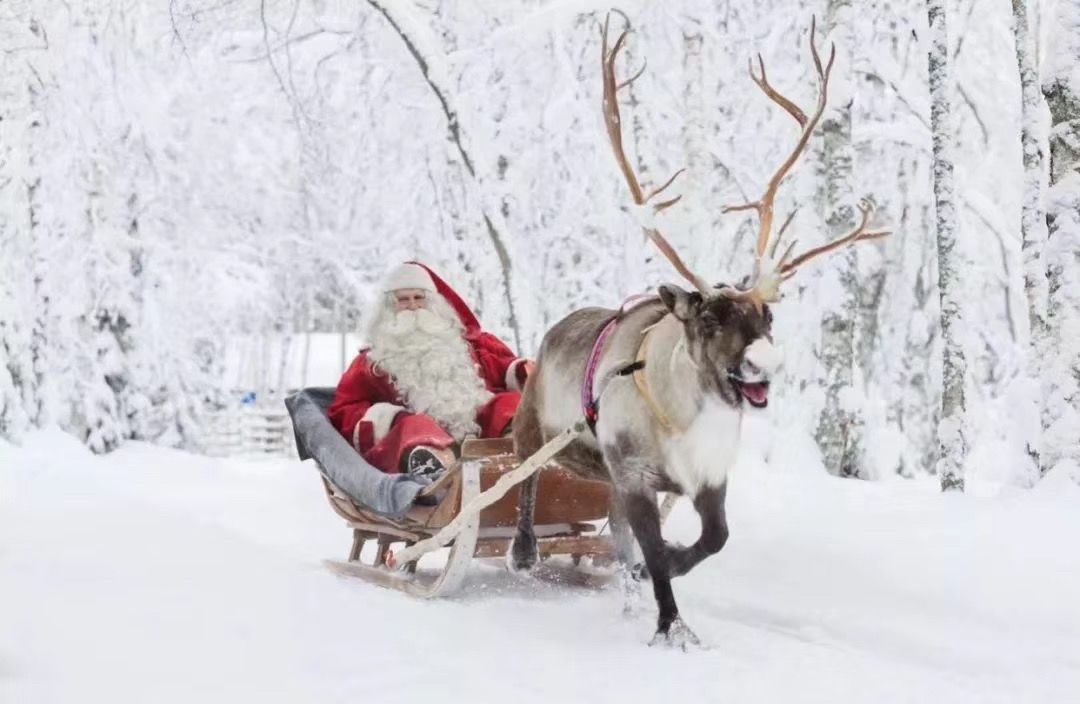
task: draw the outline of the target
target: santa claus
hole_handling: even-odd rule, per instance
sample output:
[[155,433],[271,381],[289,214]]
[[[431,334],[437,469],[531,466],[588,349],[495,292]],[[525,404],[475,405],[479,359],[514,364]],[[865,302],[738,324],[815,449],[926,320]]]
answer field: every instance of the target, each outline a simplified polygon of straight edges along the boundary
[[453,448],[467,436],[498,437],[507,432],[520,399],[520,390],[533,363],[517,357],[501,340],[481,330],[478,319],[455,291],[426,266],[410,261],[393,270],[387,278],[367,331],[368,347],[362,350],[341,378],[328,413],[332,422],[368,462],[388,473],[439,474],[454,459]]

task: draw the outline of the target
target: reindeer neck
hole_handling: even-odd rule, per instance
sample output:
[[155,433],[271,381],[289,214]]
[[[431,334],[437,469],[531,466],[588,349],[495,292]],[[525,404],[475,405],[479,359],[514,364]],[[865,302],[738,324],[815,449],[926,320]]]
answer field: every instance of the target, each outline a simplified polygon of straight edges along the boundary
[[703,403],[703,395],[698,382],[697,370],[688,353],[682,325],[674,316],[669,313],[644,334],[649,335],[645,366],[642,371],[648,390],[656,404],[667,418],[673,432],[687,428],[697,415]]

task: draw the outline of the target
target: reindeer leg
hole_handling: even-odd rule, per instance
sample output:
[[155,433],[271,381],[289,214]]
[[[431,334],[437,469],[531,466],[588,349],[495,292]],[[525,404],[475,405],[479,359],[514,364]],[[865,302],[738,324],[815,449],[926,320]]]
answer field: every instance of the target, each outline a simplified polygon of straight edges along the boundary
[[517,531],[508,554],[508,565],[512,571],[527,571],[533,568],[539,559],[538,546],[534,530],[534,514],[538,483],[538,474],[534,474],[521,483]]
[[699,645],[700,641],[685,624],[680,617],[673,593],[669,568],[669,548],[662,539],[658,507],[654,496],[647,492],[637,491],[626,495],[622,498],[632,530],[643,552],[651,578],[659,612],[657,630],[650,644],[665,644],[685,649],[690,645]]
[[[528,571],[539,561],[538,545],[534,530],[534,515],[539,473],[535,473],[520,484],[520,490],[517,531],[506,557],[508,568],[512,571]],[[540,425],[537,407],[537,378],[541,372],[539,371],[527,379],[523,395],[512,423],[515,452],[519,459],[523,461],[540,449],[544,442],[544,436]]]
[[671,549],[668,559],[670,577],[676,577],[686,574],[705,558],[720,551],[726,543],[728,536],[725,506],[726,482],[718,487],[707,487],[698,492],[693,503],[701,521],[701,536],[692,546]]
[[618,576],[623,592],[624,599],[623,610],[624,615],[632,615],[638,610],[642,594],[642,580],[647,576],[646,571],[637,554],[634,536],[629,523],[620,497],[617,492],[613,497],[609,511],[609,525],[613,538],[618,569]]

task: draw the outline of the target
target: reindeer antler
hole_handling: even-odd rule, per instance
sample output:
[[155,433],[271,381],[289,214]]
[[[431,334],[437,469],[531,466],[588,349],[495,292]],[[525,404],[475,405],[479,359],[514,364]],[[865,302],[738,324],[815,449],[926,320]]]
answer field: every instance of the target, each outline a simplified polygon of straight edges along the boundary
[[[616,160],[629,187],[633,201],[639,209],[651,208],[650,216],[659,213],[678,202],[682,196],[676,197],[653,204],[649,204],[672,185],[684,169],[677,170],[665,183],[646,194],[633,168],[630,164],[624,149],[618,98],[618,91],[629,86],[643,74],[645,65],[635,74],[622,82],[618,82],[615,75],[615,62],[631,30],[628,19],[620,12],[627,26],[620,34],[610,49],[608,43],[610,12],[606,17],[601,33],[602,43],[601,64],[603,83],[603,94],[602,107],[607,134]],[[642,222],[642,227],[645,233],[684,278],[704,295],[709,295],[712,289],[702,277],[691,271],[662,233],[653,225]]]
[[796,213],[791,213],[782,226],[770,249],[774,216],[774,201],[780,185],[806,150],[813,132],[823,116],[827,104],[829,82],[836,55],[836,46],[832,45],[828,61],[824,65],[816,44],[816,16],[811,23],[810,50],[818,80],[819,93],[816,108],[809,117],[799,106],[779,92],[769,83],[764,62],[759,53],[758,60],[760,75],[755,75],[752,62],[748,63],[750,77],[765,94],[794,118],[801,128],[801,134],[793,150],[774,173],[761,197],[756,201],[724,207],[722,213],[751,210],[757,211],[760,221],[755,256],[755,264],[751,287],[745,290],[726,288],[722,292],[728,297],[751,302],[760,309],[764,303],[779,301],[779,285],[794,275],[798,267],[815,257],[856,242],[884,237],[890,233],[884,231],[867,232],[866,228],[873,211],[873,205],[865,199],[860,202],[861,222],[852,232],[827,244],[810,250],[791,258],[795,243],[791,243],[778,260],[776,255],[780,242]]
[[784,281],[790,278],[796,273],[798,268],[810,260],[818,256],[857,242],[882,238],[890,235],[891,231],[867,231],[868,222],[874,211],[873,204],[865,198],[860,201],[859,208],[861,215],[860,222],[853,231],[844,236],[823,245],[806,251],[788,261],[786,255],[778,261],[778,269]]

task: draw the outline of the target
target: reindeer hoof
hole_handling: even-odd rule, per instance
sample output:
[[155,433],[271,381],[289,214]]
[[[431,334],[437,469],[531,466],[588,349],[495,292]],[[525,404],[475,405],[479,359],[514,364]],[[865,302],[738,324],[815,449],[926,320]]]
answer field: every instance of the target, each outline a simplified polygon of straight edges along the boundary
[[641,615],[652,609],[653,603],[651,599],[646,601],[641,579],[634,577],[629,569],[620,570],[619,580],[623,597],[623,608],[622,613],[625,618],[633,618]]
[[672,649],[677,649],[687,652],[692,648],[697,649],[702,647],[701,641],[679,616],[669,625],[666,631],[659,629],[650,641],[649,646],[660,646]]
[[628,568],[629,577],[638,582],[647,581],[651,579],[647,566],[643,563],[636,563],[636,564]]
[[539,562],[539,553],[535,537],[524,538],[519,534],[511,544],[511,549],[507,552],[506,561],[508,569],[512,572],[528,572]]

